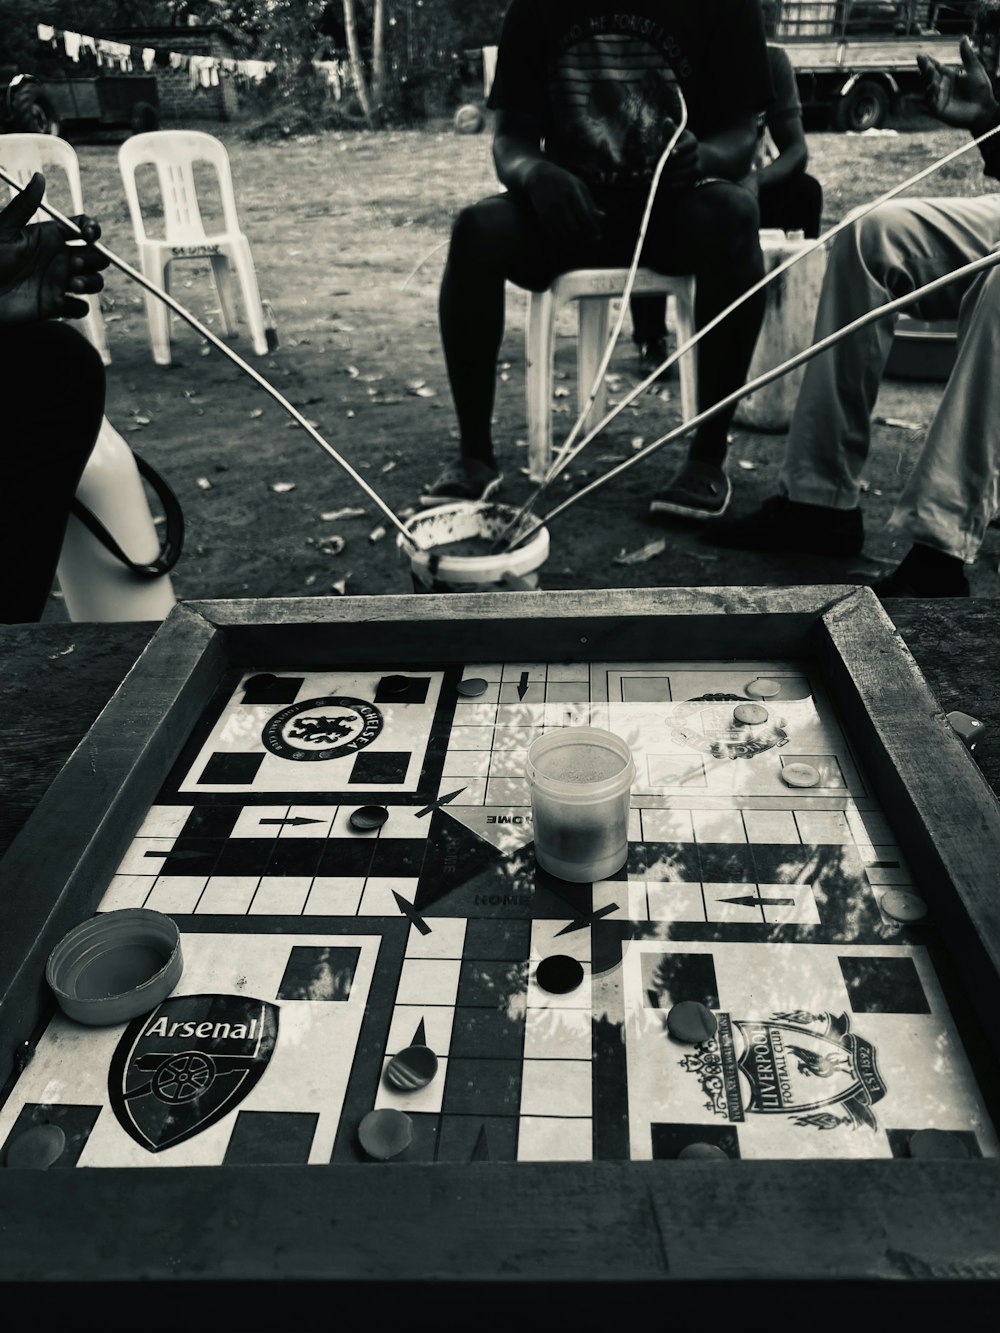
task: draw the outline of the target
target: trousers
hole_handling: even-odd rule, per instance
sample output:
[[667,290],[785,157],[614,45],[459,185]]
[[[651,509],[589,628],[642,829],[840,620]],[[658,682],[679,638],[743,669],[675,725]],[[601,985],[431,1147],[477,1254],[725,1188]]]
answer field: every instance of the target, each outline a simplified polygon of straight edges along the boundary
[[[958,320],[957,359],[917,460],[897,500],[888,524],[914,541],[969,562],[974,560],[997,505],[1000,455],[1000,396],[996,378],[1000,360],[1000,267],[951,284],[910,308],[922,320]],[[1000,195],[891,201],[839,234],[832,245],[815,321],[814,342],[868,311],[988,253],[1000,246]],[[890,316],[843,340],[807,364],[789,430],[780,488],[794,501],[844,509],[856,507],[870,444],[871,417],[892,343],[895,320]]]
[[[601,239],[584,244],[554,247],[526,199],[513,192],[487,198],[463,210],[456,219],[440,294],[440,317],[443,346],[460,431],[462,452],[489,461],[492,457],[491,423],[495,391],[497,358],[504,330],[506,281],[532,291],[544,291],[559,274],[578,268],[627,265],[631,259],[645,202],[645,192],[595,191],[591,192],[603,215]],[[759,279],[763,272],[756,197],[742,185],[715,180],[681,192],[662,191],[654,204],[642,254],[643,263],[663,273],[696,275],[695,324],[699,328]],[[701,406],[713,405],[744,382],[764,311],[762,294],[745,304],[702,341],[698,355],[698,396]],[[727,430],[734,408],[700,427],[691,450],[718,462],[725,456]]]

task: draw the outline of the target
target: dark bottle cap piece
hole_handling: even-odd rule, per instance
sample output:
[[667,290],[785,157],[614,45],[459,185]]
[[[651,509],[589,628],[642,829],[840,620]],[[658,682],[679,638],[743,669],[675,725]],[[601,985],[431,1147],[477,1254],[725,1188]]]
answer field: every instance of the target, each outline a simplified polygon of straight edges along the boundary
[[393,1056],[386,1068],[384,1076],[387,1082],[396,1089],[404,1092],[415,1091],[429,1084],[436,1075],[439,1063],[436,1055],[427,1045],[412,1045]]
[[7,1150],[5,1161],[7,1168],[46,1170],[62,1155],[66,1144],[66,1137],[62,1127],[52,1124],[32,1126],[12,1141]]
[[553,955],[540,960],[536,972],[536,980],[541,988],[553,994],[562,994],[570,992],[580,985],[584,978],[584,969],[579,961],[567,955]]
[[943,1159],[964,1159],[970,1156],[966,1143],[956,1133],[937,1129],[931,1128],[915,1131],[908,1140],[909,1155],[914,1158],[927,1159],[934,1158]]
[[671,1035],[679,1041],[694,1044],[707,1040],[714,1036],[718,1027],[717,1019],[709,1008],[697,1001],[680,1001],[671,1007],[667,1015],[667,1026]]
[[369,831],[380,828],[388,819],[388,811],[385,807],[377,805],[369,805],[360,807],[352,812],[348,821],[351,827],[359,831]]
[[396,674],[382,678],[381,683],[381,687],[384,692],[391,694],[400,694],[405,693],[410,684],[410,678],[405,676]]
[[728,1154],[721,1148],[715,1144],[704,1142],[694,1142],[685,1146],[678,1154],[679,1159],[729,1160]]
[[406,1113],[393,1108],[380,1108],[365,1114],[359,1125],[358,1134],[360,1145],[368,1156],[381,1161],[388,1160],[404,1152],[412,1140],[413,1129],[411,1119]]
[[482,678],[473,677],[464,679],[457,684],[456,689],[457,693],[465,697],[476,697],[484,693],[488,687],[489,682]]

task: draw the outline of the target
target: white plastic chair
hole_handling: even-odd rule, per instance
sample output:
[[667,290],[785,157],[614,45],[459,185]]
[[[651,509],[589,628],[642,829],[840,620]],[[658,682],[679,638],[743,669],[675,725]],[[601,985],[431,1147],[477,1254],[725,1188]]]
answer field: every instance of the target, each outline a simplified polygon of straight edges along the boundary
[[[0,164],[8,174],[22,185],[27,183],[36,170],[46,175],[46,199],[68,216],[84,214],[80,167],[76,152],[68,142],[55,136],[29,133],[13,133],[0,136]],[[99,295],[81,296],[89,308],[89,313],[78,323],[99,353],[105,366],[111,363],[104,319],[101,312]],[[69,201],[52,199],[51,181],[46,170],[50,165],[60,169],[65,176],[69,194]],[[41,222],[49,220],[47,214],[39,209],[32,221]],[[11,196],[16,192],[8,189]]]
[[[550,465],[552,442],[553,367],[556,321],[561,307],[572,300],[578,302],[578,344],[577,351],[578,411],[583,409],[607,343],[610,302],[623,294],[628,272],[626,268],[578,269],[559,276],[547,291],[530,295],[527,312],[526,339],[526,396],[529,474],[532,480],[541,481]],[[673,324],[679,344],[694,334],[694,279],[690,277],[669,277],[646,268],[637,269],[633,295],[665,294],[674,301]],[[678,361],[683,419],[688,420],[697,415],[696,352],[694,348]],[[586,430],[599,422],[606,413],[607,385],[602,384],[586,421]]]
[[[201,131],[171,130],[136,134],[124,142],[119,151],[119,164],[144,276],[169,292],[171,264],[187,259],[210,260],[225,332],[232,336],[236,323],[232,286],[233,272],[238,280],[255,353],[265,355],[268,351],[264,315],[249,243],[240,228],[228,154],[222,142]],[[206,162],[215,170],[223,212],[224,230],[207,234],[199,208],[194,163]],[[147,235],[136,180],[137,169],[144,164],[155,165],[163,212],[165,233],[161,239]],[[170,310],[161,300],[147,292],[146,309],[154,360],[157,364],[170,365]]]

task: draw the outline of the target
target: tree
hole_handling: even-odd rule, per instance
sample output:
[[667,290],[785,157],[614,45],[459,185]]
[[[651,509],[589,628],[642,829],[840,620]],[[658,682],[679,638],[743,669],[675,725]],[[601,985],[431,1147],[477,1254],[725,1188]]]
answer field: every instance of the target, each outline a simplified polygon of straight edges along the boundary
[[371,104],[363,59],[358,38],[357,18],[354,0],[343,0],[344,26],[351,68],[352,80],[364,117],[369,128],[374,128]]

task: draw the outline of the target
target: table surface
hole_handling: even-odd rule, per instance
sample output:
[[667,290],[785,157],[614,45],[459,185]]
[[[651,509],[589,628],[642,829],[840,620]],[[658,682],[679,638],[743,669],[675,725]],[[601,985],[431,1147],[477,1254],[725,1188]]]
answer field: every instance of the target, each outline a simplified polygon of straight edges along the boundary
[[[4,852],[148,642],[157,625],[145,622],[108,624],[57,624],[0,626],[0,743],[5,762],[0,770],[0,855]],[[1000,795],[1000,619],[994,600],[888,600],[886,608],[944,711],[960,710],[983,721],[987,731],[976,748],[976,759],[993,792]]]
[[[155,624],[60,624],[0,627],[0,696],[4,704],[0,732],[5,763],[0,770],[0,855],[4,852],[148,642]],[[1000,622],[995,601],[890,601],[885,607],[944,711],[960,710],[979,718],[988,728],[976,751],[976,759],[994,793],[1000,792],[1000,691],[995,663],[1000,659]],[[167,1189],[175,1183],[176,1172],[152,1173]],[[976,1272],[965,1276],[993,1276]]]

